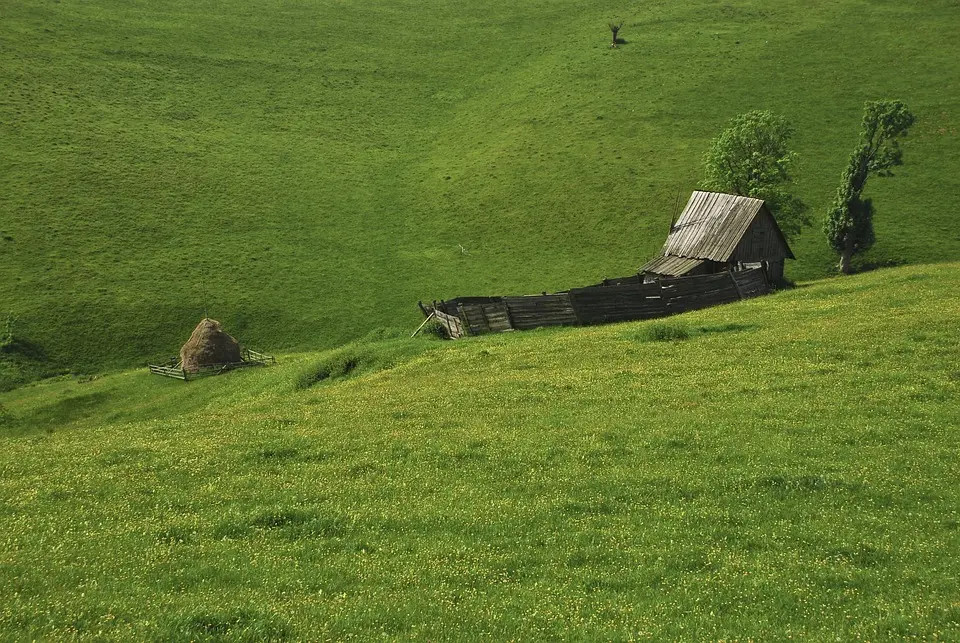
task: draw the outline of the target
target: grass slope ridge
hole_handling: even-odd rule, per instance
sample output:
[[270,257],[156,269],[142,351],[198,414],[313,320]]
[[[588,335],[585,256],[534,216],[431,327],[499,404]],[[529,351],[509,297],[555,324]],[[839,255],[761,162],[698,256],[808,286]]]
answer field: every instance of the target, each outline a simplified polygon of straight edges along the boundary
[[[387,369],[302,388],[304,377],[345,360],[345,353],[288,356],[275,368],[243,371],[186,385],[137,371],[87,381],[53,380],[0,395],[13,423],[44,417],[80,399],[89,411],[4,440],[1,452],[0,629],[12,636],[51,638],[165,639],[460,638],[832,639],[953,638],[960,636],[958,440],[960,421],[960,339],[956,334],[960,264],[885,270],[655,322],[510,334],[446,343],[377,338],[355,346],[354,357],[395,355]],[[686,332],[652,332],[663,323]]]
[[[903,98],[920,119],[906,146],[906,163],[895,180],[872,182],[878,241],[866,263],[943,261],[960,255],[952,214],[959,209],[960,54],[956,40],[960,17],[951,0],[731,3],[705,1],[643,4],[481,0],[462,7],[439,2],[286,1],[278,3],[167,0],[151,3],[22,0],[4,5],[0,31],[0,314],[18,316],[16,332],[54,366],[86,370],[131,365],[173,353],[206,310],[241,340],[268,350],[338,346],[378,326],[414,327],[419,298],[553,291],[631,272],[661,246],[677,195],[694,187],[709,140],[737,113],[764,107],[783,113],[798,127],[800,191],[818,217],[826,208],[857,134],[863,100],[889,96]],[[797,242],[793,278],[829,273],[833,260],[816,229]],[[606,23],[619,13],[627,43],[610,51]]]

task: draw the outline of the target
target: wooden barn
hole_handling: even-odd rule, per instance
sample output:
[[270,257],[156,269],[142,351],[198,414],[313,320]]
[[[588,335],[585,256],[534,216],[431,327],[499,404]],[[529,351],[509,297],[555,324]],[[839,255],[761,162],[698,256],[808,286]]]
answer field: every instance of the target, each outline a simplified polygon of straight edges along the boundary
[[690,276],[763,267],[771,284],[783,280],[785,258],[795,258],[781,230],[763,200],[729,194],[695,191],[677,221],[673,224],[659,256],[648,262],[639,269],[647,283],[666,277]]

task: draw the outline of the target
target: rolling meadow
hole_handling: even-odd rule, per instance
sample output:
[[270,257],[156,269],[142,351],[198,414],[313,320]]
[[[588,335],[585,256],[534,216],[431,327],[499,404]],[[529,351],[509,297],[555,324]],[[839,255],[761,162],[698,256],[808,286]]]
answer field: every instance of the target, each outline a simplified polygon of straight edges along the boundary
[[[8,392],[0,497],[0,629],[11,638],[153,640],[527,639],[842,640],[956,639],[960,634],[960,505],[957,427],[960,423],[960,339],[956,332],[960,264],[889,269],[658,321],[498,335],[452,342],[376,336],[327,352],[281,356],[280,365],[185,383],[134,370],[88,380],[62,377]],[[340,377],[337,366],[349,360],[358,366]]]
[[[702,158],[711,140],[737,113],[766,108],[783,114],[796,126],[797,193],[809,203],[815,224],[796,240],[788,277],[802,280],[832,275],[835,261],[818,228],[857,137],[864,100],[902,98],[920,119],[905,144],[905,164],[895,178],[871,180],[879,242],[862,263],[880,266],[952,260],[960,251],[954,213],[960,206],[960,67],[956,37],[960,16],[953,1],[734,2],[576,3],[568,0],[501,3],[290,1],[235,2],[15,1],[3,5],[0,38],[0,320],[8,319],[44,369],[84,373],[137,365],[174,353],[205,312],[251,346],[277,351],[331,348],[380,328],[415,328],[418,301],[466,295],[520,294],[559,290],[629,273],[658,252],[675,211],[702,177]],[[608,20],[623,19],[622,46],[610,50]]]
[[[954,218],[960,207],[960,7],[955,0],[724,1],[662,0],[653,2],[329,0],[10,0],[0,13],[0,640],[321,640],[954,640],[960,638],[960,443],[960,233]],[[709,142],[736,115],[758,108],[782,113],[796,126],[797,188],[815,223],[790,243],[798,259],[786,265],[793,287],[760,298],[654,321],[531,331],[447,341],[411,334],[422,320],[417,300],[556,291],[630,273],[658,252],[676,208],[698,184]],[[855,262],[861,274],[841,279],[819,226],[857,137],[864,100],[901,98],[917,116],[895,177],[870,179],[878,243]],[[207,314],[246,345],[278,355],[278,364],[186,383],[150,375],[143,365],[172,355]],[[623,21],[620,47],[608,47],[613,20]]]

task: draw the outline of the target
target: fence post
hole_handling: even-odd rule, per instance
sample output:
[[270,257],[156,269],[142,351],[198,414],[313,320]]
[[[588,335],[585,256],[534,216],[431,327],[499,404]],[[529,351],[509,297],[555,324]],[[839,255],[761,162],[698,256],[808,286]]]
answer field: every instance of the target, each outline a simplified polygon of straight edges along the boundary
[[411,336],[411,338],[416,336],[429,321],[435,316],[435,312],[431,312],[427,317],[423,323],[417,328]]
[[569,300],[572,311],[577,322],[577,326],[584,326],[582,318],[578,309],[577,300],[573,293],[568,291],[566,294]]
[[743,301],[744,297],[742,291],[740,288],[739,284],[733,274],[733,270],[728,270],[728,274],[733,282],[735,288],[738,294],[739,299]]
[[471,335],[473,334],[470,325],[469,321],[465,312],[462,304],[458,304],[457,309],[458,313],[457,317],[460,321],[461,327],[462,327],[461,334],[462,336]]

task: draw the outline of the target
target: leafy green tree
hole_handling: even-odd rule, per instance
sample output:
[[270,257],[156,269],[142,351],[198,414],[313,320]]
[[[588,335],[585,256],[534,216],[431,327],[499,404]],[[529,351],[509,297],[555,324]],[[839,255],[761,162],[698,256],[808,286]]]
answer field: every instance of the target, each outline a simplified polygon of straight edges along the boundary
[[892,176],[892,168],[902,164],[902,152],[897,139],[905,135],[916,119],[902,101],[881,100],[866,103],[861,127],[860,142],[851,156],[847,167],[843,173],[836,197],[824,223],[823,230],[831,246],[840,256],[839,271],[844,274],[850,274],[852,270],[851,260],[853,256],[870,248],[875,240],[873,225],[873,206],[871,200],[861,197],[867,179],[872,173],[881,176]]
[[766,111],[753,111],[736,117],[712,144],[705,157],[705,179],[700,183],[703,189],[763,199],[786,236],[792,238],[798,235],[804,226],[810,226],[811,222],[807,214],[808,207],[788,190],[793,182],[791,170],[798,156],[787,147],[794,130],[785,117]]

